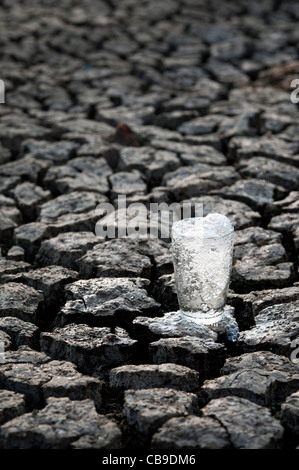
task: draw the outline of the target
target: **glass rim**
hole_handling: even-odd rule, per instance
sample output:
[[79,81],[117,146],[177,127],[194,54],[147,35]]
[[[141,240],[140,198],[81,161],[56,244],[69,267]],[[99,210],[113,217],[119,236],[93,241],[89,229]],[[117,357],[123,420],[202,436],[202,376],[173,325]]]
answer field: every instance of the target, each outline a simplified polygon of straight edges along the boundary
[[[175,226],[179,225],[183,226],[185,221],[194,225],[195,221],[203,217],[190,217],[188,218],[182,219],[178,221],[174,222],[171,228],[171,237],[173,240],[173,235],[184,236],[184,232],[183,228],[178,228]],[[233,226],[232,225],[232,229],[226,230],[226,232],[221,235],[211,236],[200,236],[200,233],[188,234],[185,239],[194,239],[198,238],[206,240],[212,240],[221,239],[230,236],[235,230]]]

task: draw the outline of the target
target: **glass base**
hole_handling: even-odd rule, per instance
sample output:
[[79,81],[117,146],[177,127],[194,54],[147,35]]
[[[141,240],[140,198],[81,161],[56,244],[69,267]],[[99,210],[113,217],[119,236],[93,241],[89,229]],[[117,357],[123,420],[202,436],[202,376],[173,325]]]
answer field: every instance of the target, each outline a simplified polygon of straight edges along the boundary
[[190,320],[199,325],[206,325],[215,326],[223,319],[224,309],[221,309],[216,311],[212,310],[208,312],[197,311],[193,312],[188,312],[181,310],[181,314],[183,315]]

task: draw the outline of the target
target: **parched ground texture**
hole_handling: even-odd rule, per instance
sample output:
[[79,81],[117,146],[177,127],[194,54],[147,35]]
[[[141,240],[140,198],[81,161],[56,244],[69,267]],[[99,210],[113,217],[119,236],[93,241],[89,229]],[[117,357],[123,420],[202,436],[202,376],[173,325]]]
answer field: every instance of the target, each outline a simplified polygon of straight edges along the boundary
[[[1,78],[5,84],[6,104],[0,104],[0,343],[6,352],[0,354],[0,448],[63,448],[82,449],[151,448],[180,449],[295,448],[299,446],[299,304],[298,260],[299,240],[299,129],[297,105],[291,101],[292,81],[299,78],[299,5],[297,1],[135,0],[44,0],[0,1]],[[115,204],[119,195],[126,195],[128,203],[203,202],[204,213],[219,212],[229,217],[236,230],[234,261],[228,303],[234,307],[240,333],[236,343],[210,330],[197,336],[175,335],[161,326],[165,314],[178,309],[169,240],[147,239],[101,238],[95,234],[97,204],[108,202]]]

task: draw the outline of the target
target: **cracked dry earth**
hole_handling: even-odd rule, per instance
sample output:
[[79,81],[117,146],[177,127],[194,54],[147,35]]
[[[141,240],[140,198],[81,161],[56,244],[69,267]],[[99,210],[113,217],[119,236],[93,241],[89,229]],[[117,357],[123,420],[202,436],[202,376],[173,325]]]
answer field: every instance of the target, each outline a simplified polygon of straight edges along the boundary
[[[292,79],[299,78],[298,2],[266,0],[233,2],[210,0],[119,0],[13,1],[0,1],[1,78],[6,84],[6,104],[0,104],[0,229],[1,247],[0,270],[0,339],[6,350],[0,368],[0,448],[154,448],[177,449],[297,448],[299,444],[299,366],[293,341],[299,338],[299,286],[297,273],[299,241],[299,175],[298,108],[290,99]],[[211,331],[201,336],[176,336],[160,328],[155,318],[178,308],[169,240],[101,239],[95,235],[96,207],[100,202],[116,202],[118,194],[126,194],[128,202],[203,202],[205,214],[216,211],[228,216],[236,229],[235,253],[228,303],[234,307],[240,330],[238,340],[233,343]]]

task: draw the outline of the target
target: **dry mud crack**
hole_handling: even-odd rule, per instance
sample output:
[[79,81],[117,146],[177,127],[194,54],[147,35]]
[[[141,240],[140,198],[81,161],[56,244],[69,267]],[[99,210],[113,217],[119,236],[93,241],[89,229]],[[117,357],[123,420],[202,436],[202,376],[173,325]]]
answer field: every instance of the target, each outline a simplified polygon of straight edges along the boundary
[[[292,81],[299,78],[298,3],[291,1],[166,0],[162,2],[143,0],[69,0],[58,4],[53,0],[19,2],[2,0],[0,7],[1,80],[5,83],[5,103],[0,103],[0,342],[5,352],[0,354],[0,448],[101,449],[136,448],[195,449],[288,449],[299,447],[299,322],[298,254],[299,250],[299,171],[298,106],[291,101]],[[211,331],[199,331],[198,336],[176,335],[160,328],[158,318],[178,308],[169,239],[128,240],[120,238],[104,239],[95,234],[98,203],[116,203],[118,195],[126,195],[128,203],[203,203],[204,213],[219,212],[229,217],[236,230],[234,261],[228,303],[234,307],[241,334],[235,343]]]

